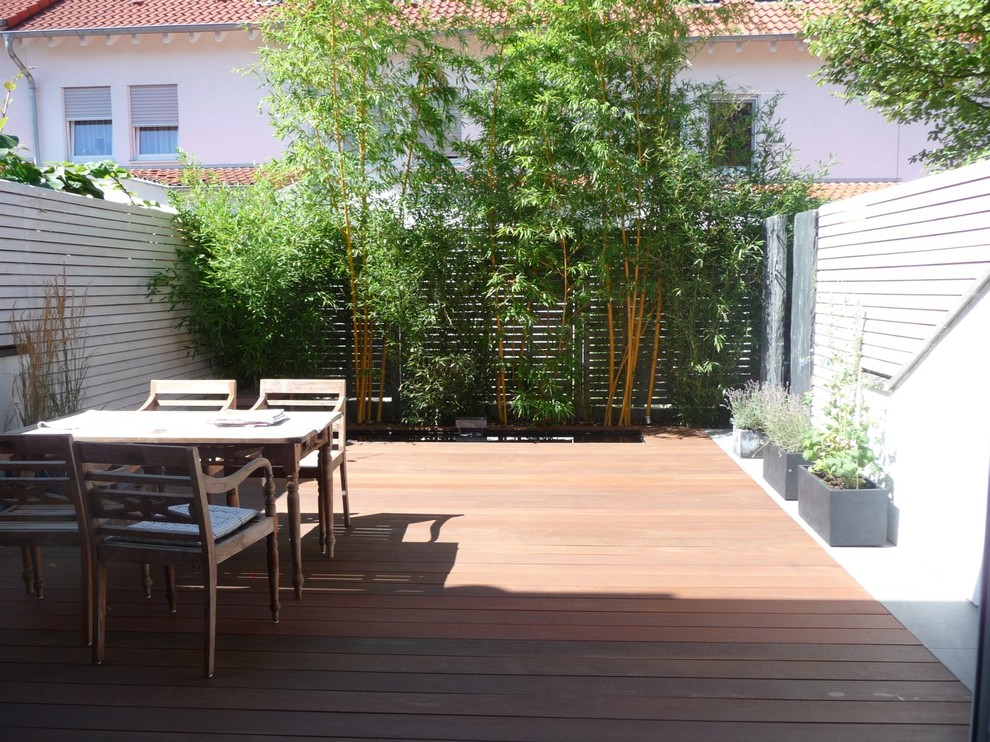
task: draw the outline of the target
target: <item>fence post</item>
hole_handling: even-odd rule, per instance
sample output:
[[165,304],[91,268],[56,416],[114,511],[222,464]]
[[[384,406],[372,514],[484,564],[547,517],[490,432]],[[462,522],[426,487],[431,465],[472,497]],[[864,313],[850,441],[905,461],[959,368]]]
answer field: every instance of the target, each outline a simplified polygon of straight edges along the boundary
[[795,216],[794,229],[793,277],[791,287],[790,355],[790,390],[800,397],[811,391],[813,367],[813,335],[815,311],[815,278],[817,259],[817,234],[818,210],[801,212]]
[[767,218],[764,223],[766,238],[765,243],[763,301],[763,314],[761,346],[761,381],[766,384],[785,385],[788,379],[788,261],[787,218],[784,214]]

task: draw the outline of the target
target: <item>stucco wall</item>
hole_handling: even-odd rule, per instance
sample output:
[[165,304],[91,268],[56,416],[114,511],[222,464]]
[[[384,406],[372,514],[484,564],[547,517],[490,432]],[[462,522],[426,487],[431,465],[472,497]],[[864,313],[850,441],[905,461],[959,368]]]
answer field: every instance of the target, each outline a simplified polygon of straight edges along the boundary
[[[915,567],[919,575],[936,573],[948,594],[960,599],[971,597],[975,588],[982,555],[990,462],[990,395],[986,389],[990,367],[990,292],[984,290],[980,300],[952,325],[918,367],[892,392],[866,394],[873,418],[879,421],[884,439],[884,451],[890,457],[886,467],[893,481],[894,500],[900,511],[899,543],[912,548],[920,557]],[[938,559],[924,559],[925,545],[938,553]]]
[[[206,165],[229,165],[262,162],[281,152],[282,144],[274,138],[267,117],[257,109],[263,93],[256,78],[237,72],[253,63],[262,36],[251,40],[245,32],[228,32],[218,41],[211,32],[198,35],[172,34],[166,41],[161,34],[151,34],[106,37],[57,37],[53,46],[40,38],[15,43],[16,54],[31,68],[38,84],[42,160],[62,160],[66,155],[61,89],[67,86],[111,85],[113,99],[115,148],[114,159],[124,165],[132,165],[127,116],[127,85],[177,83],[179,87],[180,146]],[[699,47],[684,78],[699,81],[725,80],[732,87],[766,96],[784,92],[778,111],[787,140],[793,144],[797,163],[813,170],[831,161],[828,178],[838,180],[908,180],[922,176],[923,170],[907,160],[925,146],[925,127],[894,125],[856,102],[845,103],[811,79],[819,64],[797,40],[718,42]],[[8,131],[21,137],[23,143],[32,148],[27,85],[21,82],[11,109]],[[0,77],[7,80],[17,70],[7,55],[0,55]]]
[[783,92],[777,110],[787,140],[794,146],[796,162],[814,170],[821,163],[832,163],[827,178],[837,180],[873,180],[890,181],[911,180],[925,174],[921,167],[908,161],[911,155],[924,148],[926,141],[926,129],[918,125],[907,126],[888,123],[881,115],[854,101],[846,102],[835,96],[836,88],[818,86],[812,76],[821,64],[796,40],[720,42],[703,45],[692,58],[692,66],[685,78],[701,83],[722,79],[732,88],[759,94],[767,98]]
[[[43,38],[32,38],[15,44],[16,53],[35,78],[39,112],[40,154],[43,161],[68,159],[62,92],[64,87],[111,86],[115,161],[125,165],[154,166],[150,161],[133,162],[130,143],[128,85],[178,84],[179,147],[203,163],[217,165],[246,165],[264,162],[282,150],[282,145],[273,135],[268,117],[258,110],[262,94],[257,78],[237,71],[254,63],[261,36],[251,40],[246,32],[225,33],[218,41],[212,32],[195,35],[183,34],[144,34],[133,36],[55,37],[53,46]],[[28,82],[20,80],[8,113],[7,133],[19,136],[22,144],[34,150],[31,134]],[[0,78],[9,79],[17,69],[4,53],[0,57]]]

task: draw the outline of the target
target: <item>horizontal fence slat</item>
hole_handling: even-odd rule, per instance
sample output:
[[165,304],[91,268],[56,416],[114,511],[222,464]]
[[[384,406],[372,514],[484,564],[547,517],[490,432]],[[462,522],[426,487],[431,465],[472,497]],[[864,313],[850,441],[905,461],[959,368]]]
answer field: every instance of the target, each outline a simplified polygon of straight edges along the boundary
[[983,163],[821,207],[818,214],[818,243],[816,283],[814,388],[822,388],[827,357],[848,348],[861,333],[863,369],[891,379],[916,359],[990,269],[990,163]]

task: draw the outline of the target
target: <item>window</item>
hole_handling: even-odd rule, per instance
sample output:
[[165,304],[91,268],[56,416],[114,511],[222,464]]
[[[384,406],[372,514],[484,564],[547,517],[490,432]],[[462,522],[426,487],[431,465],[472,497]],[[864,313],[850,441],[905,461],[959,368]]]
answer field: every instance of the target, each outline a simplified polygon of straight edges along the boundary
[[713,166],[729,168],[745,168],[751,166],[754,148],[756,100],[750,97],[734,97],[715,101],[711,106],[709,116],[708,142]]
[[134,160],[173,160],[177,158],[178,142],[178,98],[176,85],[145,85],[130,87],[130,113],[133,136],[132,148]]
[[63,88],[63,102],[67,126],[68,158],[73,161],[88,161],[112,157],[112,124],[110,87]]

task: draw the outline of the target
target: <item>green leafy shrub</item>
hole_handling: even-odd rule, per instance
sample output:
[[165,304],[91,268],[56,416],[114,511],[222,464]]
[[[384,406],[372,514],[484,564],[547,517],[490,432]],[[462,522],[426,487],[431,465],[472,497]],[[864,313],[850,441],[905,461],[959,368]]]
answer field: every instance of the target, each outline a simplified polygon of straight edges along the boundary
[[319,210],[299,208],[305,197],[286,198],[275,183],[264,181],[245,187],[234,188],[207,183],[192,170],[189,193],[174,194],[172,201],[177,210],[176,223],[187,244],[177,251],[176,262],[151,278],[149,292],[185,311],[179,326],[190,331],[194,351],[211,359],[219,373],[235,378],[248,389],[264,376],[306,376],[318,373],[325,358],[331,311],[337,298],[332,286],[340,268],[328,261],[334,252],[326,247],[340,238],[331,220],[321,219]]
[[819,420],[803,442],[803,456],[812,463],[808,469],[834,487],[845,489],[857,489],[864,486],[879,474],[878,457],[873,445],[868,409],[862,397],[862,388],[859,376],[859,353],[851,353],[848,358],[836,357],[831,360],[832,375],[826,387],[827,399]]
[[[751,357],[761,282],[763,217],[807,209],[809,174],[794,173],[770,103],[756,107],[746,127],[762,131],[747,162],[738,159],[738,131],[720,131],[710,114],[739,90],[681,82],[694,40],[681,6],[653,2],[564,4],[542,0],[496,5],[504,23],[481,24],[468,39],[463,21],[439,27],[387,0],[284,1],[272,18],[256,70],[272,94],[267,103],[278,135],[291,143],[281,165],[295,184],[293,206],[274,194],[228,196],[194,193],[178,207],[191,247],[158,286],[176,306],[185,305],[198,350],[214,352],[219,366],[241,381],[265,372],[299,373],[315,364],[323,347],[318,317],[329,286],[341,287],[341,313],[350,315],[348,368],[359,423],[377,414],[370,406],[400,368],[403,418],[412,423],[445,420],[488,402],[501,423],[585,420],[632,425],[634,412],[650,419],[662,386],[670,418],[691,426],[724,419],[723,392],[743,379],[742,364]],[[697,7],[714,29],[733,21],[734,3]],[[462,116],[473,124],[463,140],[457,123]]]

